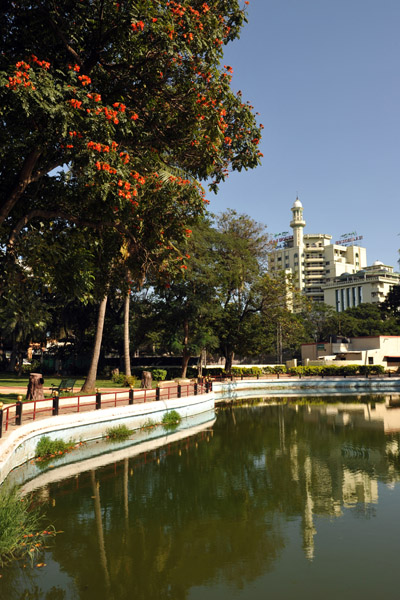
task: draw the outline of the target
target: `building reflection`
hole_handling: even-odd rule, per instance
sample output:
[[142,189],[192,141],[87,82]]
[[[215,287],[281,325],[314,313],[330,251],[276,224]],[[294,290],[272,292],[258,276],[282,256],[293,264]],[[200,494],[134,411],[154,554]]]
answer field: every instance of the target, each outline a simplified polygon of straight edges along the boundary
[[84,471],[67,480],[50,483],[39,495],[50,507],[51,516],[65,533],[57,537],[51,556],[69,576],[77,590],[86,590],[90,573],[91,598],[126,598],[126,591],[138,600],[153,598],[183,600],[190,598],[190,590],[223,582],[232,590],[239,590],[274,570],[279,561],[295,554],[284,551],[292,544],[298,552],[299,546],[310,563],[331,543],[334,527],[322,528],[323,519],[338,523],[346,513],[369,520],[375,513],[383,483],[390,487],[400,480],[400,395],[383,397],[335,398],[285,398],[242,402],[241,406],[229,406],[219,411],[217,420],[208,422],[191,437],[177,431],[173,442],[162,445],[153,439],[150,451],[131,455],[128,447],[121,461],[115,461],[114,451],[109,456],[110,461],[97,470]]
[[[318,399],[314,398],[315,404],[291,399],[284,407],[280,407],[278,421],[280,451],[288,455],[292,482],[301,489],[302,505],[301,509],[303,546],[305,556],[312,561],[315,553],[316,520],[320,517],[341,517],[346,509],[355,509],[370,515],[378,503],[378,480],[384,480],[387,485],[393,485],[400,480],[398,461],[400,454],[399,436],[393,434],[400,432],[400,395],[390,395],[367,402],[357,403],[318,404]],[[341,443],[324,445],[324,453],[316,452],[316,446],[320,446],[313,436],[309,436],[309,443],[305,443],[304,428],[300,433],[299,422],[315,431],[321,440],[326,440],[329,433],[337,440],[338,434],[351,433],[338,438]],[[368,431],[377,435],[375,443],[370,443],[365,435]],[[295,429],[288,426],[292,421],[295,412]]]

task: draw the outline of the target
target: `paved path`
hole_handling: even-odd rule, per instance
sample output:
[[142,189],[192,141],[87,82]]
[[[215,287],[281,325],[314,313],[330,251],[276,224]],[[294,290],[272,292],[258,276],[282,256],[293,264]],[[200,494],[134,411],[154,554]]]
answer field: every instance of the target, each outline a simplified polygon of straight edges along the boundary
[[[19,394],[26,395],[27,391],[27,386],[0,386],[0,395]],[[114,392],[119,392],[128,390],[130,388],[123,388],[120,387],[116,388],[99,388],[101,393]],[[43,389],[45,394],[51,395],[51,387],[44,386]],[[77,387],[75,394],[80,391]]]
[[[0,403],[2,394],[6,395],[13,394],[21,394],[25,398],[27,387],[0,386]],[[1,442],[8,438],[12,432],[20,427],[15,425],[15,417],[9,420],[7,431],[5,431],[5,426],[3,425],[2,437],[0,439],[0,445],[1,447]],[[102,393],[127,392],[129,388],[101,388],[98,390]],[[59,414],[77,414],[76,406],[62,408]],[[36,415],[35,420],[43,419],[51,417],[50,411],[46,411],[42,414],[40,413]],[[46,399],[51,401],[51,388],[44,387],[44,392]],[[86,412],[90,410],[95,410],[93,406],[86,407],[81,405],[80,412]],[[13,405],[16,403],[12,402],[10,403],[6,403],[2,406],[5,410],[9,405]],[[28,420],[23,420],[23,424],[32,421],[28,418]]]

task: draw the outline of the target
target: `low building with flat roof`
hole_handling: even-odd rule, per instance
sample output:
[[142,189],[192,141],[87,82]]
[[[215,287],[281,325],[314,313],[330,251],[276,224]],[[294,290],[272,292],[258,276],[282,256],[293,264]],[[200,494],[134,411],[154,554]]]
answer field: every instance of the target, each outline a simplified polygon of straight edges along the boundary
[[378,303],[383,302],[390,290],[395,286],[400,285],[400,273],[395,273],[393,267],[385,265],[380,261],[375,261],[372,266],[366,267],[355,273],[344,273],[321,286],[324,294],[324,302],[329,305],[334,307],[337,312],[341,312],[351,307],[355,307],[363,303]]
[[368,336],[347,338],[338,336],[329,341],[313,343],[302,344],[301,348],[302,364],[304,365],[318,361],[323,361],[324,363],[339,364],[383,365],[386,369],[397,369],[400,365],[400,336]]

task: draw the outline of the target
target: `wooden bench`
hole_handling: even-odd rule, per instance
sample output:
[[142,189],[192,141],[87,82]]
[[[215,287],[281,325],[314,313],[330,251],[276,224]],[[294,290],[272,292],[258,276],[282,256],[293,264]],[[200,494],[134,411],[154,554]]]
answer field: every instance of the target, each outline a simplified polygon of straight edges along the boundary
[[68,392],[73,393],[73,389],[76,381],[77,380],[72,378],[68,378],[66,379],[62,379],[58,385],[53,385],[51,388],[51,392],[53,396],[56,391],[59,395],[62,392]]

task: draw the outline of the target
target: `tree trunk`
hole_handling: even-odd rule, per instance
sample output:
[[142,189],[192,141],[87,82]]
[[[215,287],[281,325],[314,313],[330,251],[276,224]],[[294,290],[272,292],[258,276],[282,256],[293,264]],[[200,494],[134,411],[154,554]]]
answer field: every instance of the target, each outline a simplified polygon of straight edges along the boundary
[[94,500],[94,511],[97,533],[100,559],[100,563],[102,567],[107,591],[110,587],[110,579],[105,544],[105,540],[102,516],[99,483],[96,479],[95,471],[91,469],[92,497]]
[[42,149],[37,147],[33,150],[30,153],[26,158],[23,165],[17,182],[9,195],[0,205],[0,225],[6,219],[24,192],[26,188],[32,181],[32,173],[42,152]]
[[187,369],[190,357],[190,353],[188,352],[186,348],[185,348],[183,352],[182,365],[181,378],[186,378],[187,373]]
[[142,373],[141,386],[144,389],[152,389],[152,373],[149,371],[143,371]]
[[125,372],[125,376],[130,377],[131,375],[130,350],[129,320],[130,298],[130,289],[125,296],[124,307],[124,352]]
[[183,342],[184,346],[183,348],[182,365],[181,378],[186,378],[187,369],[190,357],[190,352],[188,348],[189,336],[189,324],[187,320],[185,320],[183,325],[184,329],[184,337]]
[[227,373],[231,373],[232,366],[233,362],[234,355],[234,351],[229,351],[228,353],[227,351],[225,362],[225,370]]
[[43,387],[44,381],[41,373],[30,373],[28,385],[27,390],[26,400],[44,400],[44,392]]
[[107,296],[104,296],[100,304],[95,338],[92,358],[87,377],[81,389],[82,392],[90,393],[94,391],[96,381],[98,364],[99,360],[102,340],[107,301]]
[[12,347],[9,364],[8,365],[6,370],[9,372],[14,373],[16,368],[17,361],[18,343],[17,345],[15,330],[12,335]]

